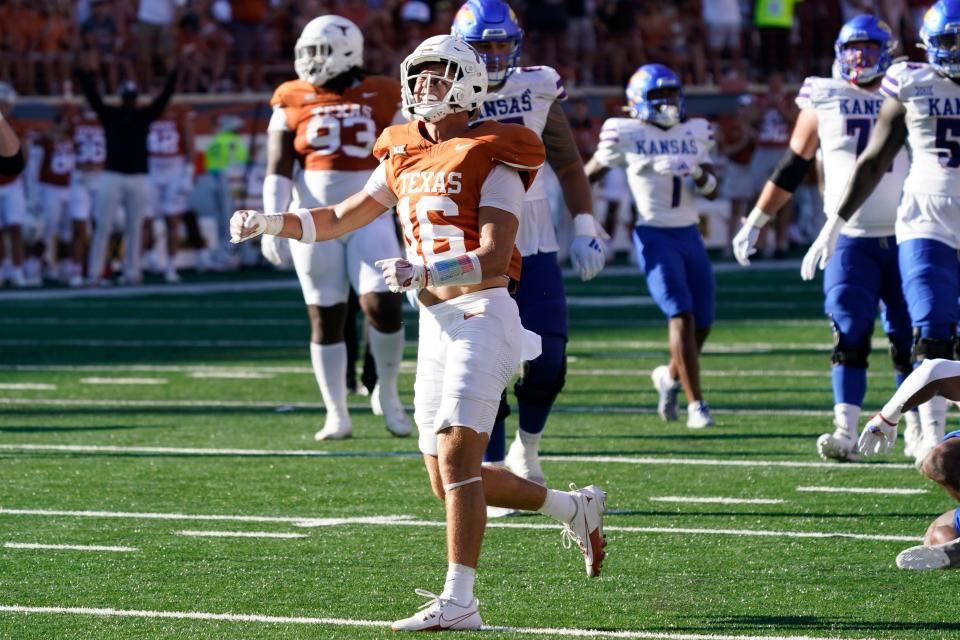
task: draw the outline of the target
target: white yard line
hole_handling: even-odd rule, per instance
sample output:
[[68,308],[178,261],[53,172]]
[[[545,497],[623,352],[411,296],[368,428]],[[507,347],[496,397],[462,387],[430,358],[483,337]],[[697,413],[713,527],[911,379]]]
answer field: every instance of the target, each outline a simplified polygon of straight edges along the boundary
[[31,301],[94,298],[122,298],[138,296],[171,296],[237,292],[241,293],[299,289],[298,279],[286,278],[269,280],[232,280],[224,282],[190,283],[174,285],[165,284],[121,287],[112,287],[77,289],[57,289],[9,290],[0,292],[0,301]]
[[[177,513],[146,513],[99,511],[62,511],[42,509],[0,509],[0,515],[19,515],[53,517],[85,517],[130,519],[258,522],[283,522],[307,528],[350,525],[369,526],[446,527],[445,521],[418,520],[407,515],[393,515],[343,518],[321,518],[278,516],[208,515],[197,515]],[[604,525],[604,531],[651,534],[726,535],[752,537],[825,539],[847,539],[881,541],[916,542],[923,538],[913,536],[835,532],[735,529],[668,527],[651,527]],[[494,529],[555,530],[560,526],[553,522],[529,523],[496,521],[489,521],[486,527]]]
[[86,377],[79,380],[79,384],[98,385],[158,385],[167,384],[167,380],[162,378],[155,378],[129,377],[125,378],[119,377]]
[[56,544],[22,543],[7,542],[2,546],[9,549],[42,550],[64,550],[81,551],[104,552],[138,552],[138,548],[122,546],[80,545]]
[[[202,456],[275,457],[352,457],[387,458],[416,458],[420,456],[418,452],[294,450],[145,446],[0,443],[0,451],[46,451],[70,453],[136,453]],[[657,456],[634,457],[622,456],[593,456],[570,454],[541,456],[541,460],[556,462],[612,463],[642,465],[720,466],[761,468],[766,467],[809,468],[839,470],[859,469],[864,470],[912,470],[916,467],[910,463],[837,463],[812,461],[752,460],[732,460],[726,459],[661,457]]]
[[[104,399],[84,398],[44,398],[0,397],[0,405],[57,406],[80,406],[110,408],[125,407],[205,408],[274,409],[281,407],[289,407],[293,409],[316,410],[325,408],[322,402],[296,402],[229,400]],[[748,409],[737,409],[715,410],[715,415],[770,416],[793,417],[825,417],[832,416],[833,412],[828,410],[782,409],[760,407]],[[618,407],[563,405],[557,405],[551,410],[556,413],[586,414],[635,415],[654,415],[657,409],[651,407],[627,406]],[[360,410],[369,409],[369,403],[355,402],[348,405],[351,410]]]
[[[201,612],[195,611],[161,611],[106,608],[0,605],[0,613],[23,614],[64,614],[85,616],[162,619],[218,621],[271,624],[298,624],[302,625],[387,628],[391,623],[387,621],[316,617]],[[608,638],[623,638],[645,640],[845,640],[844,638],[823,636],[755,635],[697,634],[631,630],[598,630],[571,628],[517,627],[505,626],[483,626],[484,631],[559,637]]]
[[225,531],[204,531],[183,530],[174,532],[176,535],[192,537],[235,538],[261,538],[290,539],[307,538],[309,534],[295,533],[255,532]]
[[263,372],[251,371],[193,371],[189,373],[190,378],[203,379],[266,379],[273,378],[275,374]]
[[276,326],[283,327],[308,327],[306,320],[295,319],[260,318],[252,319],[228,318],[157,318],[153,317],[123,318],[95,318],[31,317],[27,318],[20,316],[0,318],[0,325],[59,326],[66,324],[73,326],[118,327],[133,326],[137,327],[148,326],[170,326],[255,327],[261,326],[266,327]]
[[0,390],[54,390],[58,387],[54,384],[40,383],[0,383]]
[[710,504],[741,504],[764,505],[774,505],[786,503],[785,499],[755,499],[720,497],[705,497],[683,496],[659,496],[647,498],[651,501],[671,503]]
[[918,488],[891,488],[861,487],[842,487],[820,486],[797,486],[795,491],[802,492],[829,493],[875,494],[916,495],[928,493],[928,489]]

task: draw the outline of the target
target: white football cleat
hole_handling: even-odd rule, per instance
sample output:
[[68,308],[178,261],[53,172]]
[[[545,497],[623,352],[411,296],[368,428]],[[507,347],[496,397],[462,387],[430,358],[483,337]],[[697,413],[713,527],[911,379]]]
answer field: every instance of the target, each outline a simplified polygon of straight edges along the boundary
[[859,462],[859,452],[857,439],[851,437],[849,433],[846,429],[838,427],[833,433],[824,433],[817,439],[816,444],[818,455],[824,460],[835,460],[843,462]]
[[177,284],[182,282],[181,278],[176,269],[170,266],[164,271],[164,281],[169,284]]
[[603,514],[606,509],[606,493],[599,487],[592,484],[580,490],[571,482],[569,494],[575,499],[576,511],[571,521],[565,524],[561,534],[564,548],[569,548],[575,542],[584,557],[586,572],[589,577],[596,577],[600,575],[605,553],[606,542],[602,527]]
[[922,438],[922,430],[918,413],[914,411],[909,411],[903,414],[906,425],[903,433],[904,445],[904,455],[908,457],[915,457],[916,448]]
[[404,407],[397,394],[390,394],[383,392],[379,382],[370,395],[371,409],[374,415],[384,416],[385,428],[393,435],[397,437],[408,437],[412,431],[412,426],[406,414]]
[[658,394],[658,413],[664,421],[676,421],[679,417],[677,397],[680,387],[679,382],[671,378],[669,371],[669,367],[664,364],[655,368],[651,374],[651,379]]
[[505,460],[505,465],[510,471],[519,476],[536,483],[542,486],[546,486],[545,476],[539,461],[538,451],[527,449],[518,438],[511,445]]
[[693,429],[702,429],[710,426],[714,426],[714,421],[711,416],[709,407],[706,402],[700,401],[698,402],[693,402],[688,405],[688,412],[687,427]]
[[345,418],[332,414],[328,414],[322,429],[315,434],[314,438],[316,441],[335,440],[340,440],[352,437],[352,423],[349,416]]
[[442,598],[426,590],[416,589],[416,594],[430,599],[421,607],[419,611],[411,617],[399,620],[391,624],[391,630],[396,631],[432,631],[455,630],[479,630],[483,624],[478,611],[479,601],[475,598],[466,606],[461,606],[447,598]]
[[506,517],[511,517],[521,515],[523,512],[519,510],[510,508],[490,506],[486,506],[486,514],[488,519],[494,519]]
[[896,559],[897,568],[907,570],[922,570],[945,569],[960,565],[960,540],[953,540],[946,543],[935,545],[922,545],[909,548],[899,553]]

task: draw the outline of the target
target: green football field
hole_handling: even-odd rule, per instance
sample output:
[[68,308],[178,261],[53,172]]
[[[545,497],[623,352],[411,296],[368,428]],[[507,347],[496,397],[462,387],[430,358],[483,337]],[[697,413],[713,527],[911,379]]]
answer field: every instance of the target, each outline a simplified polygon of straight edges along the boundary
[[[412,614],[423,601],[413,589],[441,590],[445,571],[443,507],[431,494],[415,440],[392,438],[361,396],[352,396],[354,439],[315,444],[324,414],[306,351],[308,332],[299,292],[289,275],[244,274],[164,295],[123,296],[112,290],[74,298],[0,292],[0,638],[377,638],[390,636],[389,621]],[[960,638],[960,624],[950,611],[960,572],[903,572],[893,564],[897,552],[916,543],[932,518],[953,506],[944,492],[920,476],[900,451],[863,464],[828,464],[816,458],[815,437],[831,429],[830,328],[822,315],[820,283],[802,283],[796,269],[718,269],[718,319],[702,359],[705,393],[718,424],[702,432],[658,420],[649,372],[666,361],[664,322],[635,270],[621,266],[586,284],[567,279],[572,332],[567,383],[543,440],[544,467],[550,486],[599,484],[608,491],[607,552],[602,578],[587,579],[579,552],[561,546],[560,526],[539,514],[489,521],[476,588],[489,638],[592,637],[687,639],[752,638]],[[885,337],[877,328],[865,411],[878,409],[894,388]],[[411,404],[416,318],[409,314],[407,359],[401,382],[405,404]]]

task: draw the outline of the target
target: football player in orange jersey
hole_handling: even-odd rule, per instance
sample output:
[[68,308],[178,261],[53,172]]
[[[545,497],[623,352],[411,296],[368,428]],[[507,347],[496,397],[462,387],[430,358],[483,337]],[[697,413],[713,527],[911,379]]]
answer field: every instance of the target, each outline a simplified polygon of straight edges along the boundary
[[[380,76],[368,76],[362,71],[363,37],[356,24],[340,16],[330,15],[314,19],[304,27],[296,46],[295,68],[300,79],[280,84],[271,101],[273,112],[268,129],[267,171],[263,191],[265,212],[275,213],[299,206],[316,207],[331,205],[360,190],[378,163],[371,153],[379,133],[397,118],[401,92],[396,80]],[[316,440],[341,439],[353,435],[347,406],[345,325],[350,284],[358,294],[361,308],[369,320],[369,341],[379,380],[370,398],[373,411],[383,414],[387,429],[395,436],[408,436],[412,429],[400,400],[397,386],[404,345],[400,295],[388,289],[375,265],[376,261],[401,255],[395,224],[388,214],[367,226],[343,237],[313,244],[290,242],[290,253],[301,285],[311,326],[310,354],[313,368],[326,408],[325,426],[315,434]],[[280,264],[280,240],[269,236],[262,238],[262,251],[270,262]]]
[[241,242],[264,233],[310,242],[337,237],[373,222],[394,205],[403,226],[407,257],[380,261],[384,279],[393,291],[417,290],[420,307],[420,330],[414,406],[420,447],[435,495],[446,503],[448,570],[443,593],[416,592],[431,599],[419,613],[391,625],[395,631],[478,629],[482,624],[472,589],[486,520],[485,505],[535,511],[554,517],[564,525],[565,540],[575,542],[583,555],[588,576],[598,576],[604,555],[602,520],[607,495],[596,485],[565,492],[551,490],[498,467],[482,466],[482,459],[497,412],[500,396],[521,361],[539,354],[539,336],[522,328],[516,303],[508,293],[508,285],[519,278],[520,257],[515,241],[524,194],[544,160],[544,148],[536,134],[523,126],[487,121],[472,127],[470,121],[484,97],[487,83],[486,67],[472,47],[452,36],[433,36],[420,45],[400,66],[404,110],[411,122],[386,129],[373,150],[381,162],[362,190],[336,205],[271,215],[250,211],[236,211],[231,220],[231,242]]

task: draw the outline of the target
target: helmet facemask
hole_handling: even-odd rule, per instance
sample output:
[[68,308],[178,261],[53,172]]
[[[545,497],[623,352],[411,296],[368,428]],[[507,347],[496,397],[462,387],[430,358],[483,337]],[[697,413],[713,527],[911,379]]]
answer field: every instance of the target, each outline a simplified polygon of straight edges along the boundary
[[664,128],[669,128],[679,123],[682,117],[683,106],[680,90],[672,87],[668,87],[649,90],[642,106],[635,117]]
[[890,62],[890,57],[885,51],[881,43],[874,41],[853,41],[837,47],[836,58],[840,77],[858,85],[867,85],[879,79],[885,72]]
[[465,42],[452,36],[435,36],[428,39],[402,62],[401,71],[402,110],[408,118],[435,123],[450,114],[464,111],[469,112],[478,108],[486,94],[487,84],[486,69],[477,52]]
[[[520,39],[500,40],[492,38],[478,41],[468,41],[478,52],[487,69],[488,81],[491,85],[498,85],[504,82],[512,70],[518,66],[521,48]],[[495,46],[509,44],[510,48],[507,52],[503,53],[490,50],[485,52],[484,49],[505,48]]]
[[953,79],[960,79],[960,30],[934,35],[925,35],[923,45],[927,52],[928,61],[943,74]]
[[321,16],[308,23],[295,44],[294,53],[294,66],[299,79],[315,86],[324,86],[332,79],[356,67],[361,67],[363,63],[363,39],[362,34],[353,22],[339,16]]

